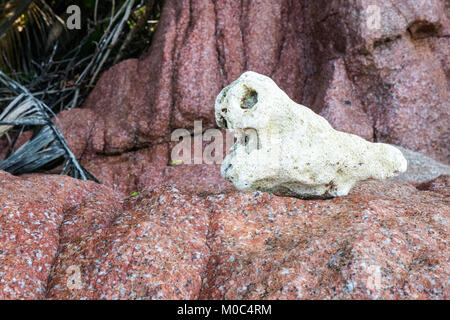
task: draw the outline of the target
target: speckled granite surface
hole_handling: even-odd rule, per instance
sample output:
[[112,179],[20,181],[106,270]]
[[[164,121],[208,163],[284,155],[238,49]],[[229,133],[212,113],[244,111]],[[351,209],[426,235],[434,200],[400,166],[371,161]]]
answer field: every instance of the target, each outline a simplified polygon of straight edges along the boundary
[[181,299],[211,298],[216,299],[438,299],[448,299],[450,273],[448,240],[450,211],[448,176],[416,187],[404,182],[384,181],[367,181],[354,188],[348,197],[314,201],[279,197],[263,193],[235,192],[198,195],[172,187],[159,187],[125,200],[109,188],[60,176],[39,176],[15,177],[0,171],[0,299]]

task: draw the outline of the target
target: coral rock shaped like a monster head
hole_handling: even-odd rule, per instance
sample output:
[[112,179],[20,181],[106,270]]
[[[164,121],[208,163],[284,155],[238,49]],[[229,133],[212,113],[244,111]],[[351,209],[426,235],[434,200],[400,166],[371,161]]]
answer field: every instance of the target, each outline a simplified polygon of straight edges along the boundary
[[268,77],[252,72],[245,72],[235,81],[221,91],[215,102],[215,115],[218,126],[233,130],[238,140],[222,163],[221,172],[222,176],[231,182],[240,190],[258,190],[288,196],[294,196],[302,198],[321,198],[345,196],[357,181],[369,179],[385,179],[398,173],[406,171],[407,165],[406,159],[398,149],[390,145],[379,143],[371,143],[355,135],[345,133],[334,130],[326,120],[308,108],[294,102]]

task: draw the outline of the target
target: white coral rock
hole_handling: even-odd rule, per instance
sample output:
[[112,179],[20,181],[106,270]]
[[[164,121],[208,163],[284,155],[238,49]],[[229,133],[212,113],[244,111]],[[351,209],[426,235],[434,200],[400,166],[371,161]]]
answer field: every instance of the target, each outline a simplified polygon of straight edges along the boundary
[[292,101],[270,78],[254,72],[245,72],[235,81],[221,91],[215,102],[215,113],[217,125],[233,130],[237,137],[237,142],[222,163],[221,172],[223,177],[232,182],[238,190],[258,190],[277,194],[304,198],[345,196],[357,181],[369,179],[385,179],[398,173],[406,171],[407,163],[401,152],[391,145],[368,142],[358,136],[334,130],[326,120],[308,108]]

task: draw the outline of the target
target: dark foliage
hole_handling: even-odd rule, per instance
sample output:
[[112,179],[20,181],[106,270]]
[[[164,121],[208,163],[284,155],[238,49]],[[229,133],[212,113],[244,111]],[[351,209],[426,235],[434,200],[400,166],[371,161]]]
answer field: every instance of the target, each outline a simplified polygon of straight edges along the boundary
[[[80,165],[68,146],[63,136],[53,123],[51,119],[52,111],[42,102],[29,93],[26,88],[22,86],[10,78],[0,71],[0,83],[18,95],[5,109],[0,116],[0,136],[4,134],[12,127],[17,126],[22,128],[29,127],[33,128],[34,133],[33,137],[18,149],[4,161],[0,162],[0,170],[4,170],[13,174],[22,174],[34,172],[44,169],[50,169],[58,165],[62,162],[64,165],[61,173],[69,175],[73,177],[85,180],[89,179],[98,182],[96,178]],[[17,136],[15,137],[13,145],[17,140]]]

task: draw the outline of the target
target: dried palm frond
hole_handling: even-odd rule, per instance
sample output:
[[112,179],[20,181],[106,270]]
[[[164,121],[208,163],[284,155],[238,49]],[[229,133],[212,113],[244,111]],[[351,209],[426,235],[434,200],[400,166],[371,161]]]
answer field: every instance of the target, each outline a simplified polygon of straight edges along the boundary
[[0,163],[0,170],[4,170],[13,174],[22,174],[34,172],[40,169],[49,169],[56,166],[62,161],[64,164],[61,174],[66,174],[77,179],[98,181],[94,176],[81,166],[68,146],[62,134],[50,119],[54,115],[50,108],[41,101],[35,97],[23,86],[16,82],[0,71],[0,83],[18,95],[4,110],[0,115],[0,137],[12,128],[18,126],[23,128],[28,127],[34,128],[36,133],[33,137],[7,158]]

